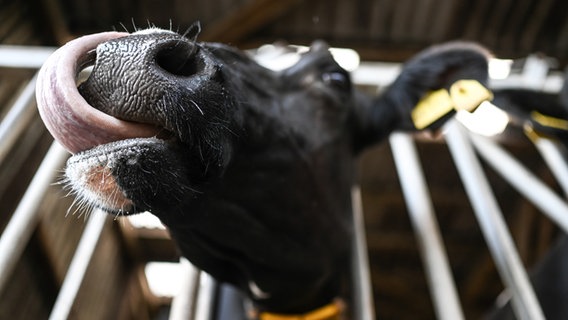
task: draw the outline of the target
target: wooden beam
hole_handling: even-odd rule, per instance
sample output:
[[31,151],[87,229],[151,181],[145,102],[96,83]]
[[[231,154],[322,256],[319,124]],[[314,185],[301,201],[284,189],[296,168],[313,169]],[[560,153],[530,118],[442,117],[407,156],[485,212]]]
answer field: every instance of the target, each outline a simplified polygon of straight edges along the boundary
[[534,47],[540,31],[543,25],[549,17],[550,10],[553,8],[555,1],[551,0],[541,0],[535,8],[535,10],[532,14],[525,28],[524,27],[522,38],[520,39],[521,49],[532,51],[537,51]]
[[485,17],[486,13],[489,9],[492,1],[490,0],[482,0],[480,1],[476,1],[474,6],[467,19],[466,27],[464,31],[463,38],[466,39],[480,39],[484,29]]
[[223,17],[217,22],[211,25],[206,26],[205,30],[200,38],[203,41],[213,41],[226,43],[234,45],[245,39],[251,34],[273,21],[277,19],[301,3],[303,0],[281,0],[277,1],[269,0],[253,0],[248,2],[236,10]]
[[76,38],[69,30],[67,23],[68,20],[61,5],[59,1],[51,0],[41,0],[41,6],[45,13],[46,19],[48,22],[48,27],[57,43],[57,44],[62,45],[75,38]]

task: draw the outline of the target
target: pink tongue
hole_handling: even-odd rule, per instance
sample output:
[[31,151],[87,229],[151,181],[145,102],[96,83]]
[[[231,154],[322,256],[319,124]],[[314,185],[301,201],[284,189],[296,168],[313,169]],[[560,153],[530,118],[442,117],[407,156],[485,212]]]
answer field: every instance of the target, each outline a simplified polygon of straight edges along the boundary
[[71,41],[60,48],[47,60],[39,72],[36,89],[36,97],[40,115],[50,133],[71,153],[75,153],[92,148],[99,145],[130,138],[156,136],[159,130],[156,126],[120,120],[91,107],[78,92],[76,82],[76,76],[86,59],[88,52],[95,49],[98,44],[111,39],[127,36],[129,33],[107,32],[85,36]]

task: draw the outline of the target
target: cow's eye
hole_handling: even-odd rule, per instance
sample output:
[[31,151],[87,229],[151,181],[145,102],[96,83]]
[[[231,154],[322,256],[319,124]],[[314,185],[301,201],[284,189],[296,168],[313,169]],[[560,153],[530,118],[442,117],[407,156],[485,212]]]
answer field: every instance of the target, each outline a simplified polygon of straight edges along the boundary
[[322,77],[322,80],[326,85],[335,87],[336,88],[343,90],[348,90],[350,86],[350,80],[348,76],[348,75],[343,72],[340,72],[337,71],[333,72],[324,72],[321,77]]

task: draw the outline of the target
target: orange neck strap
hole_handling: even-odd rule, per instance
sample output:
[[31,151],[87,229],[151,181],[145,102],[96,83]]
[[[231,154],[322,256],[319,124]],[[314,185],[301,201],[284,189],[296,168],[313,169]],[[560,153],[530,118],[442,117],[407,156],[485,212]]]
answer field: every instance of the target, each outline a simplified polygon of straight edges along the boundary
[[290,314],[279,314],[264,312],[260,314],[259,319],[262,320],[340,320],[344,308],[342,303],[339,301],[335,301],[318,309],[317,309],[304,314],[298,314],[294,315]]

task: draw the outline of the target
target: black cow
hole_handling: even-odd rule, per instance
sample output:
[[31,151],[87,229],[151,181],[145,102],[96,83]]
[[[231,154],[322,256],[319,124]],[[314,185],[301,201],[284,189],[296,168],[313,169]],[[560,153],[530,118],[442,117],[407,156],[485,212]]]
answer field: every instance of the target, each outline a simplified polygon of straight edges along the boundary
[[[260,310],[289,314],[304,313],[325,305],[341,295],[349,271],[352,230],[350,193],[355,158],[364,149],[379,142],[393,130],[415,130],[409,112],[428,91],[450,87],[457,79],[475,79],[482,83],[487,81],[487,50],[471,43],[453,43],[430,48],[408,61],[396,81],[378,97],[367,96],[353,87],[349,74],[336,63],[323,42],[316,41],[296,65],[278,72],[263,68],[242,52],[220,43],[201,43],[170,31],[153,29],[134,33],[102,33],[77,39],[60,49],[43,68],[38,85],[38,100],[42,116],[53,135],[74,154],[67,163],[66,174],[69,186],[85,201],[116,215],[127,215],[149,210],[166,225],[185,257],[220,281],[234,284],[249,296]],[[74,79],[77,69],[95,63],[90,77],[76,89]]]

